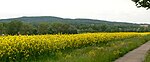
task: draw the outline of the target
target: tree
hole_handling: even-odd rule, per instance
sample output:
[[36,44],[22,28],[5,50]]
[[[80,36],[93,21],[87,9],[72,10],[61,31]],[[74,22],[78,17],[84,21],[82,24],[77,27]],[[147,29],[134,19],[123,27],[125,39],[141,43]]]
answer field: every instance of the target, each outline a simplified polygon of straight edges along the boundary
[[69,24],[57,22],[51,24],[51,28],[54,34],[55,32],[55,34],[59,33],[66,34],[64,33],[71,34],[76,34],[77,32],[77,28],[74,26]]
[[32,24],[27,23],[23,23],[23,24],[20,31],[21,34],[29,34],[27,35],[33,34],[33,28]]
[[149,9],[150,9],[150,0],[133,0],[131,1],[135,2],[136,6],[139,7],[143,7]]
[[107,25],[106,24],[102,24],[100,28],[102,31],[103,32],[105,32],[107,28]]
[[0,23],[0,34],[3,34],[3,23]]
[[40,23],[39,24],[37,30],[38,34],[48,34],[48,32],[49,24],[47,23],[42,22]]
[[22,21],[14,20],[15,21],[10,21],[12,22],[8,23],[8,34],[15,35],[15,34],[19,34],[22,26],[23,24],[23,22]]

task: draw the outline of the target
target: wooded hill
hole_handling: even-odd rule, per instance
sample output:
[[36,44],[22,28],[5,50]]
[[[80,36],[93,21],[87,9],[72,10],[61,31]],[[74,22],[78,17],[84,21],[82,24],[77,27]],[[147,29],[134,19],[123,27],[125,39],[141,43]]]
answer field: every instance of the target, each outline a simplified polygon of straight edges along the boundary
[[37,16],[35,17],[21,17],[17,18],[3,19],[0,20],[0,34],[9,34],[13,35],[18,34],[53,34],[62,33],[73,34],[89,32],[145,32],[150,31],[150,25],[146,24],[142,25],[141,24],[137,24],[121,22],[111,22],[103,20],[89,19],[74,19],[64,18],[49,16]]
[[22,17],[16,18],[4,19],[0,19],[0,22],[9,22],[15,20],[26,22],[31,23],[47,22],[51,23],[56,22],[60,22],[74,24],[107,24],[116,25],[114,24],[119,25],[117,24],[126,25],[137,25],[132,23],[118,22],[111,22],[103,20],[89,19],[83,19],[81,18],[75,19],[63,18],[51,16],[36,16],[34,17]]

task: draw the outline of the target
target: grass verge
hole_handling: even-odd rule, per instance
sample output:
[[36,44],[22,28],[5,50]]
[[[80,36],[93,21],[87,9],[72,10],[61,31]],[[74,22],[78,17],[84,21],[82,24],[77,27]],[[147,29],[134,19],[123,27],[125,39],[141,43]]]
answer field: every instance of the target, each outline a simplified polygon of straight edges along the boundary
[[149,51],[146,56],[144,62],[150,62],[150,51]]

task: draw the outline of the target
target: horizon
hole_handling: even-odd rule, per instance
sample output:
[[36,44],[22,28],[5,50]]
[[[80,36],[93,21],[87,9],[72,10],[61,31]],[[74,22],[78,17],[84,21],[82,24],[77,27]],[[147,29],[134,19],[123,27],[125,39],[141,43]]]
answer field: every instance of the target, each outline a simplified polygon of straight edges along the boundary
[[146,8],[138,8],[134,5],[136,4],[130,0],[71,0],[73,1],[67,0],[37,0],[21,0],[23,1],[18,0],[8,1],[10,0],[6,0],[4,1],[0,1],[0,6],[1,10],[0,13],[0,19],[4,19],[15,18],[26,16],[54,16],[64,18],[69,18],[74,19],[78,18],[93,19],[104,20],[114,22],[112,21],[119,22],[136,23],[142,23],[150,24],[150,18],[149,20],[150,12],[150,11],[145,9]]

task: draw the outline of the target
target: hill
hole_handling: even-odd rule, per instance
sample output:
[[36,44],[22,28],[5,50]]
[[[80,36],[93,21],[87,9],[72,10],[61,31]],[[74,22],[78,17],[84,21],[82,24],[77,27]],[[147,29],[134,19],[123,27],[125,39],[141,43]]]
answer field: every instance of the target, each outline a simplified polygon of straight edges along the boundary
[[149,32],[150,30],[150,25],[129,23],[123,22],[112,22],[103,20],[91,19],[86,19],[82,18],[74,19],[64,18],[49,16],[40,16],[36,17],[21,17],[17,18],[1,19],[0,22],[0,34],[5,34],[12,35],[21,34],[25,35],[27,34],[31,35],[40,34],[56,34],[60,33],[65,34],[75,34],[82,33],[93,32],[91,33],[98,32]]
[[36,16],[34,17],[22,17],[16,18],[4,19],[0,19],[0,22],[9,22],[13,20],[19,20],[24,22],[33,23],[46,22],[51,23],[56,22],[60,22],[74,24],[102,24],[115,25],[139,25],[137,24],[122,22],[111,22],[103,20],[89,19],[81,19],[83,18],[73,19],[63,18],[51,16]]

